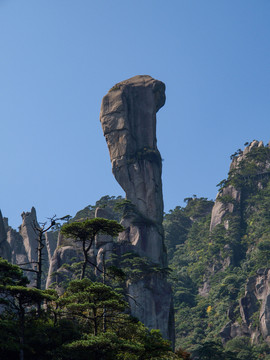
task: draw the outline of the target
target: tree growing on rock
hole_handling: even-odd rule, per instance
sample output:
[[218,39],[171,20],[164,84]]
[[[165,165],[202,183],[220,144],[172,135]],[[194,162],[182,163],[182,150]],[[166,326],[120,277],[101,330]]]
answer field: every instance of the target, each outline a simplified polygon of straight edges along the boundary
[[82,248],[84,259],[82,266],[81,274],[80,279],[84,279],[85,275],[86,268],[88,264],[95,265],[90,262],[89,256],[89,252],[93,244],[96,235],[101,234],[109,235],[114,237],[124,230],[124,227],[114,220],[110,220],[102,218],[96,218],[92,219],[88,219],[84,221],[80,222],[75,222],[63,225],[61,232],[64,236],[68,237],[73,238],[75,242],[79,242],[82,244]]
[[[24,276],[22,271],[18,266],[10,264],[4,259],[0,258],[0,304],[2,315],[9,315],[11,319],[15,319],[18,324],[19,348],[19,359],[24,360],[25,334],[26,315],[30,313],[45,300],[50,301],[54,300],[57,296],[53,290],[43,290],[27,287],[28,279]],[[0,329],[5,323],[5,316],[0,316]]]
[[69,316],[77,318],[81,321],[85,322],[85,325],[93,329],[93,334],[97,337],[99,330],[106,331],[106,327],[104,327],[104,313],[106,310],[106,321],[109,323],[119,321],[122,314],[128,304],[122,299],[122,295],[113,290],[111,287],[101,283],[93,282],[89,279],[85,278],[86,279],[71,281],[67,290],[64,295],[60,298],[58,302],[61,308],[66,310],[68,315]]

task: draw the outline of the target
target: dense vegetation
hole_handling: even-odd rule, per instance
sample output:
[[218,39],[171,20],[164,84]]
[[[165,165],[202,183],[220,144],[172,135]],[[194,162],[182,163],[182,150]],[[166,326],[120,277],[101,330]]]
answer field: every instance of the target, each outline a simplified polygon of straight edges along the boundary
[[[188,198],[186,208],[177,207],[165,215],[164,219],[165,237],[172,271],[171,278],[175,300],[177,345],[189,350],[195,355],[200,348],[208,348],[206,352],[209,360],[211,351],[217,354],[212,358],[229,359],[234,356],[238,359],[270,359],[270,349],[261,336],[252,344],[249,337],[237,337],[226,342],[222,348],[220,333],[226,324],[230,322],[241,325],[243,321],[240,312],[239,301],[244,295],[246,282],[260,269],[270,267],[270,180],[269,175],[270,149],[266,146],[252,148],[244,157],[242,152],[238,152],[234,158],[228,178],[220,183],[220,191],[217,201],[221,202],[226,210],[221,223],[210,232],[211,209],[214,203],[204,198]],[[259,302],[257,308],[252,315],[250,322],[251,331],[259,330]],[[241,195],[238,201],[228,194],[224,190],[231,186]]]
[[[240,312],[240,299],[244,297],[247,280],[255,276],[261,268],[270,268],[270,150],[268,146],[255,146],[245,153],[239,150],[232,156],[232,163],[228,178],[220,182],[217,202],[222,205],[223,213],[221,221],[210,231],[211,214],[214,202],[205,198],[191,197],[185,199],[186,205],[182,207],[178,206],[164,215],[164,231],[169,263],[169,269],[162,269],[148,259],[133,253],[117,254],[104,264],[104,274],[100,276],[89,266],[82,275],[83,261],[65,267],[73,271],[73,277],[64,283],[65,291],[60,297],[53,289],[48,291],[28,288],[28,281],[17,267],[0,258],[0,339],[1,359],[19,359],[19,353],[27,360],[118,359],[187,359],[251,360],[270,360],[270,348],[259,334],[253,343],[248,335],[225,339],[220,336],[226,324],[233,323],[242,326],[244,320]],[[129,312],[125,284],[128,279],[136,281],[152,273],[163,271],[168,275],[173,289],[175,308],[176,332],[176,352],[172,352],[169,343],[163,339],[158,331],[149,331],[137,320],[129,316]],[[95,209],[100,206],[112,210],[114,221],[119,221],[124,211],[128,211],[131,204],[120,197],[103,196],[94,206],[90,205],[80,211],[63,228],[63,232],[74,230],[74,221],[81,220],[80,231],[83,224],[88,227],[94,217]],[[249,328],[251,332],[260,334],[259,313],[260,305],[258,301],[249,319]],[[39,303],[44,304],[40,312]]]
[[[66,290],[62,296],[58,296],[54,290],[41,290],[27,287],[28,282],[18,267],[0,258],[0,301],[1,305],[0,326],[0,349],[1,359],[52,360],[75,360],[84,359],[103,360],[128,359],[134,360],[151,359],[182,359],[172,352],[169,342],[162,338],[159,331],[155,330],[149,331],[144,325],[128,315],[128,305],[122,294],[114,290],[111,286],[85,278],[81,280],[74,280],[70,282]],[[38,305],[41,300],[43,304],[42,311],[38,312]]]

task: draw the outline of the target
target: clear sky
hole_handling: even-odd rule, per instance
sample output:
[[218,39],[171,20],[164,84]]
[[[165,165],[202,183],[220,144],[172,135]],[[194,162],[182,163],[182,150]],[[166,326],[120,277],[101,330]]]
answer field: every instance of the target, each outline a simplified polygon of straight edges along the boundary
[[158,144],[163,160],[163,184],[165,211],[183,204],[183,199],[194,194],[214,199],[217,192],[216,184],[227,176],[231,155],[247,141],[258,139],[267,143],[270,139],[270,0],[168,0],[0,0],[0,207],[4,216],[8,217],[12,226],[17,227],[21,221],[20,214],[35,205],[40,222],[55,214],[60,217],[67,214],[74,215],[77,210],[94,203],[103,195],[124,195],[112,174],[108,151],[99,120],[99,113],[102,98],[115,83],[139,74],[147,74],[166,83],[166,105],[158,113]]

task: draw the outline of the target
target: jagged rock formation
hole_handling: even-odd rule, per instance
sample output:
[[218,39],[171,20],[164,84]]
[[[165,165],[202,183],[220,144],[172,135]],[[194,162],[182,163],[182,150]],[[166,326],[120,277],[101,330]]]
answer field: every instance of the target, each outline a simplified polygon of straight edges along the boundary
[[[75,262],[79,262],[83,260],[83,255],[81,246],[72,239],[63,238],[63,234],[59,233],[56,248],[51,257],[48,275],[46,284],[46,288],[54,287],[61,293],[65,290],[61,283],[63,281],[71,280],[74,275],[74,269],[68,269]],[[104,263],[109,257],[113,249],[113,237],[106,235],[97,235],[94,243],[89,252],[89,258],[92,264],[96,267],[95,270],[97,277],[101,274],[103,270]],[[95,217],[101,217],[109,219],[113,219],[113,215],[106,209],[101,208],[97,208],[95,212]]]
[[[15,230],[11,228],[10,227],[7,233],[7,240],[10,245],[11,251],[11,263],[20,265],[21,264],[25,264],[29,262],[29,261],[24,245],[23,239],[21,235]],[[30,274],[25,274],[28,275]]]
[[11,249],[9,244],[7,240],[7,232],[3,217],[1,211],[0,212],[0,256],[8,260],[9,262],[11,259]]
[[[233,186],[229,184],[221,189],[217,195],[215,203],[212,212],[210,230],[211,231],[218,225],[223,223],[225,228],[228,230],[229,226],[229,221],[224,219],[225,215],[229,213],[233,213],[238,210],[238,206],[241,202],[241,191],[239,188],[237,189]],[[245,147],[244,151],[240,151],[232,156],[232,162],[230,166],[230,172],[237,171],[242,161],[246,159],[249,153],[256,148],[262,148],[264,145],[262,141],[253,140],[249,145]],[[270,163],[268,162],[261,164],[262,168],[261,173],[256,176],[261,176],[264,174],[268,174],[270,169]],[[257,185],[260,187],[260,184]]]
[[263,339],[269,343],[270,341],[270,268],[263,268],[258,270],[257,269],[257,274],[249,278],[245,288],[245,295],[239,300],[241,318],[242,322],[232,321],[228,322],[221,331],[220,334],[224,343],[237,336],[247,336],[251,338],[253,343],[257,343],[261,334]]
[[[176,329],[177,333],[177,345],[189,348],[204,340],[210,340],[219,332],[224,345],[228,348],[241,341],[252,344],[253,349],[267,346],[264,342],[270,343],[270,269],[270,218],[269,214],[270,202],[270,144],[266,145],[258,141],[251,141],[243,150],[239,149],[231,157],[232,161],[227,179],[220,181],[220,189],[213,208],[211,219],[207,217],[192,224],[189,228],[182,215],[187,213],[187,209],[176,208],[168,219],[171,233],[178,228],[180,233],[182,227],[186,232],[184,238],[176,235],[173,239],[179,239],[176,245],[172,260],[173,274],[177,279],[174,284],[174,291],[177,315]],[[174,224],[178,216],[179,223]],[[191,314],[189,319],[186,314]]]
[[81,250],[79,246],[71,239],[65,239],[61,233],[59,233],[58,238],[57,245],[54,252],[49,265],[49,269],[46,284],[47,289],[53,286],[59,293],[63,293],[64,289],[60,282],[62,282],[71,280],[73,273],[74,272],[70,271],[66,265],[71,265],[75,262],[83,261],[83,255]]
[[[123,249],[131,249],[142,256],[146,256],[163,268],[167,267],[167,261],[162,224],[163,216],[163,201],[161,175],[162,166],[160,153],[157,148],[156,133],[156,113],[165,103],[165,84],[148,76],[136,76],[114,86],[103,99],[101,107],[100,119],[110,154],[113,174],[120,185],[126,193],[126,198],[130,202],[122,223],[127,230],[118,237]],[[139,305],[130,300],[131,313],[137,317],[148,327],[160,329],[164,337],[174,340],[173,308],[171,290],[164,275],[153,275],[149,281],[143,280],[129,284],[128,291],[136,300]]]
[[22,218],[22,224],[19,229],[19,232],[22,237],[24,245],[24,248],[26,252],[28,259],[29,262],[37,261],[37,234],[34,227],[37,223],[38,224],[37,220],[36,211],[34,207],[33,206],[30,212],[24,212],[21,214]]
[[[240,203],[241,197],[241,192],[233,187],[234,186],[229,185],[220,191],[217,196],[214,206],[212,210],[210,229],[211,232],[217,225],[221,224],[223,219],[225,215],[229,213],[233,213],[235,210],[235,203]],[[224,199],[224,197],[231,198],[232,202],[222,202],[222,199]],[[224,220],[223,225],[224,223],[224,227],[228,230],[228,226],[229,226],[228,220]]]
[[54,232],[47,232],[43,235],[45,235],[45,242],[48,255],[48,260],[49,264],[51,263],[52,259],[52,257],[57,246],[57,240],[55,235],[57,234]]
[[[24,212],[21,214],[22,218],[22,224],[19,228],[19,232],[9,226],[7,218],[3,218],[0,211],[0,256],[1,256],[9,261],[13,264],[19,265],[22,269],[35,269],[35,261],[37,261],[37,248],[38,244],[37,239],[38,235],[35,230],[35,225],[38,225],[35,208],[33,206],[30,212]],[[56,241],[53,234],[49,232],[45,234],[45,246],[43,251],[44,271],[45,273],[53,252],[56,247]],[[30,279],[32,285],[34,286],[36,277],[34,272],[24,271],[25,275]]]
[[[232,221],[235,228],[238,228],[238,236],[240,240],[247,230],[248,224],[254,222],[248,218],[257,211],[257,204],[253,201],[250,206],[250,197],[255,195],[268,186],[268,181],[270,174],[270,163],[269,146],[264,147],[263,142],[254,140],[242,151],[239,149],[233,156],[228,179],[224,184],[223,188],[219,192],[214,206],[212,212],[210,231],[213,231],[218,224],[223,224],[226,231],[230,230]],[[239,301],[239,306],[241,318],[240,322],[232,318],[222,329],[220,333],[223,343],[237,336],[249,336],[254,344],[258,342],[261,335],[265,341],[270,342],[270,268],[257,269],[257,274],[246,279],[245,294]],[[264,240],[255,238],[253,243],[248,246],[242,256],[244,258],[249,254],[253,252],[258,252],[257,243]],[[231,263],[230,260],[221,270],[225,270]],[[207,289],[209,294],[210,288]]]

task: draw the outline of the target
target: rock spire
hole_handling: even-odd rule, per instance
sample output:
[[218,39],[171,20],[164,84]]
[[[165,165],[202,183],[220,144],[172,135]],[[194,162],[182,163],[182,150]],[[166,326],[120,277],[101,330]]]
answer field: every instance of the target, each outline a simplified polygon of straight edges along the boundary
[[[119,241],[126,250],[135,252],[150,259],[162,269],[167,268],[167,257],[164,245],[164,239],[162,223],[163,217],[163,201],[161,175],[162,167],[161,157],[157,147],[156,132],[156,113],[165,103],[165,84],[146,75],[139,75],[119,83],[112,87],[102,100],[100,118],[104,134],[109,150],[113,174],[120,185],[126,193],[126,198],[129,202],[122,223],[126,230],[119,237]],[[164,275],[160,273],[151,275],[139,281],[129,284],[128,289],[130,295],[135,298],[137,303],[130,301],[131,313],[151,329],[155,328],[160,329],[164,337],[174,341],[174,331],[172,293]]]

